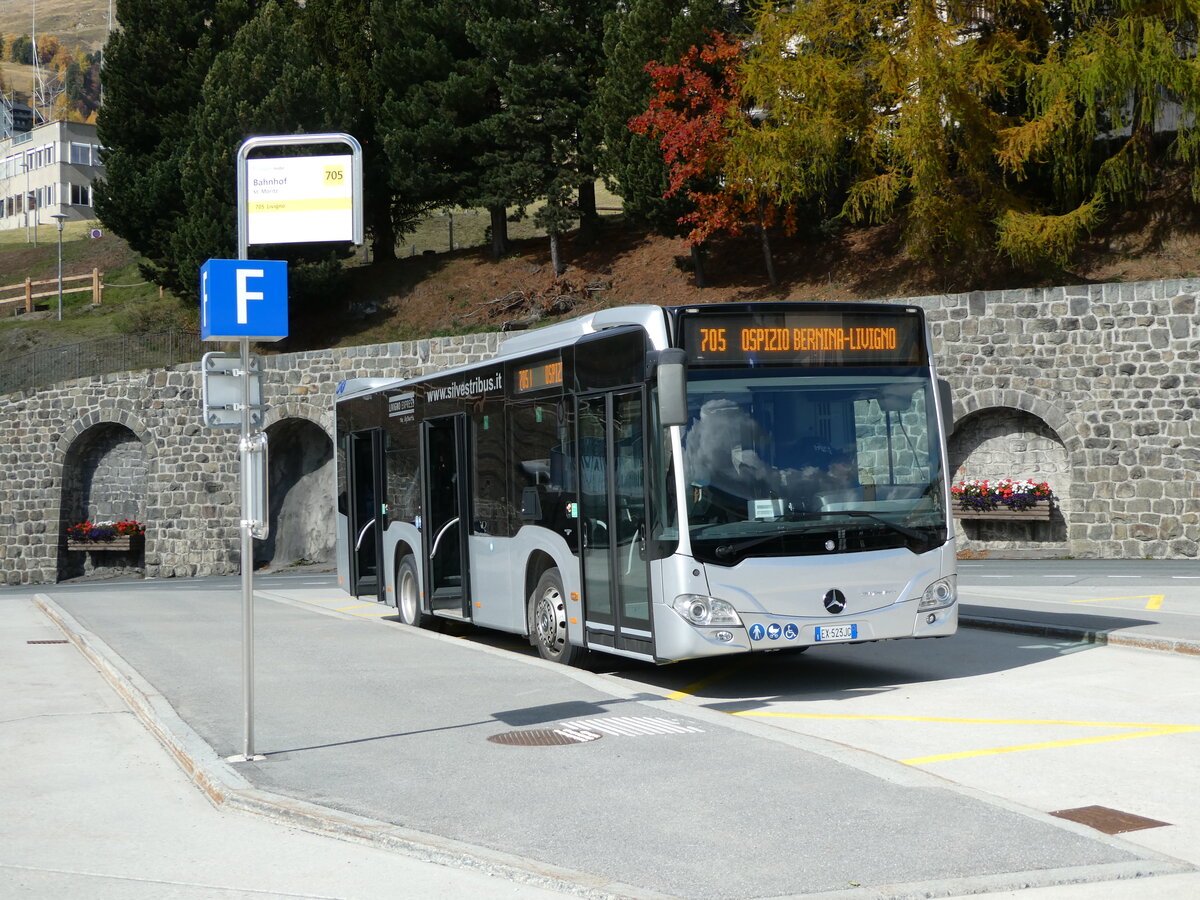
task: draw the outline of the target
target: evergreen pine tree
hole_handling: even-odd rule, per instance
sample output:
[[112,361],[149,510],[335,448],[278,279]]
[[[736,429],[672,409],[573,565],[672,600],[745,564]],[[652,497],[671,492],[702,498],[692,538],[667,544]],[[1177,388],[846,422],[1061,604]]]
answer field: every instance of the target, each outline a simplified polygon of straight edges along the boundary
[[[188,215],[181,187],[181,156],[185,152],[204,78],[216,55],[227,46],[240,25],[250,17],[254,4],[245,0],[116,0],[116,14],[123,27],[112,33],[104,54],[104,107],[97,121],[98,139],[104,147],[105,177],[95,185],[95,211],[102,222],[148,260],[144,273],[157,283],[176,289],[185,287],[172,263],[172,245],[177,227]],[[189,287],[197,273],[186,273]]]

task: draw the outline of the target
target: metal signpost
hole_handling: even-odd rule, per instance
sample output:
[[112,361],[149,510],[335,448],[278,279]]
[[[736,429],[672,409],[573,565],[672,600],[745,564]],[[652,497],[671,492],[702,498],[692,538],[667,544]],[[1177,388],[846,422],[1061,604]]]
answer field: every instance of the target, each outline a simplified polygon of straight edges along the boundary
[[[360,143],[347,133],[252,137],[242,143],[237,154],[238,214],[238,258],[234,260],[210,259],[201,269],[201,339],[207,341],[238,341],[241,350],[237,356],[215,353],[204,355],[203,421],[212,427],[240,427],[241,497],[241,559],[243,622],[243,684],[244,752],[229,761],[247,761],[264,758],[255,755],[253,735],[254,686],[253,675],[253,539],[266,539],[269,529],[267,443],[266,434],[251,429],[263,425],[264,411],[260,362],[249,354],[250,341],[277,341],[288,335],[286,262],[248,259],[248,245],[311,242],[363,242],[362,155]],[[316,146],[338,143],[351,151],[339,156],[297,156],[250,158],[249,154],[259,148]]]

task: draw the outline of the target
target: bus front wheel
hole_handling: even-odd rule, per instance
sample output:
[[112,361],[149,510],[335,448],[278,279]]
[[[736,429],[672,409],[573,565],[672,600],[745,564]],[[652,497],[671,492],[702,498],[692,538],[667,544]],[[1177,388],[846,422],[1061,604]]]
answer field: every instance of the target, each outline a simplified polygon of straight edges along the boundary
[[423,627],[426,618],[421,609],[421,600],[415,558],[411,553],[402,558],[397,568],[396,583],[398,612],[402,622],[413,627]]
[[571,665],[582,659],[583,649],[572,645],[568,642],[566,598],[558,568],[551,568],[542,574],[529,600],[529,610],[530,640],[537,648],[540,656],[547,660]]

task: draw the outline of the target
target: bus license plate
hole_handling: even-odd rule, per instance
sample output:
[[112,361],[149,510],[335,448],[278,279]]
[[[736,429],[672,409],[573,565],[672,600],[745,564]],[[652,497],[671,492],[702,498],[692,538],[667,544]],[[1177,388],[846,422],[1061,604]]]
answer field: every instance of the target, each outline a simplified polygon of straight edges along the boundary
[[857,624],[850,624],[848,625],[820,626],[815,627],[815,639],[817,642],[828,641],[838,641],[853,640],[857,638]]

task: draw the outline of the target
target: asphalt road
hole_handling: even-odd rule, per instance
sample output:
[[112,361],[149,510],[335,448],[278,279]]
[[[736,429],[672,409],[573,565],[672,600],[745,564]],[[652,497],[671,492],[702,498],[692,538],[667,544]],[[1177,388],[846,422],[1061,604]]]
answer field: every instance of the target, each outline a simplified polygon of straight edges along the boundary
[[959,561],[959,589],[964,621],[1056,637],[1075,637],[1200,654],[1200,561],[1013,560],[1005,561]]

